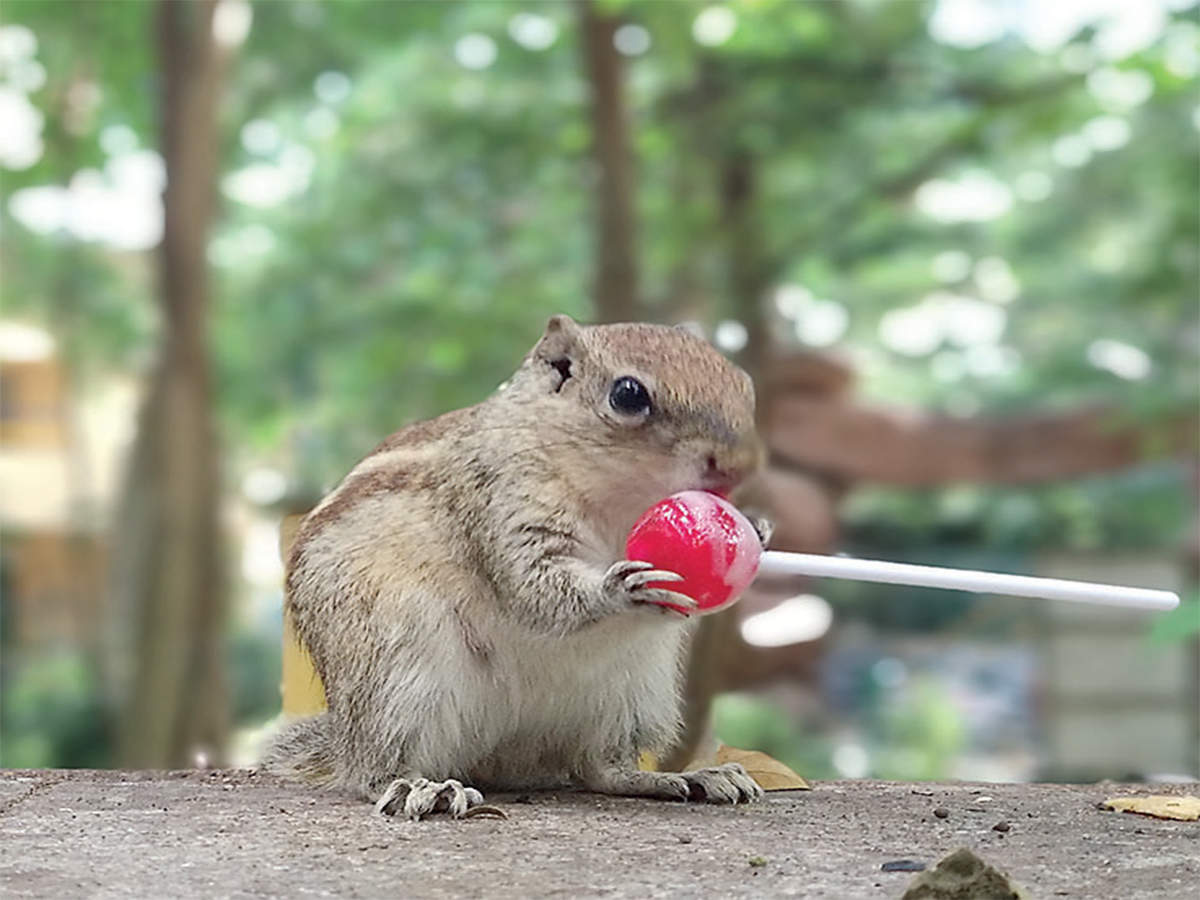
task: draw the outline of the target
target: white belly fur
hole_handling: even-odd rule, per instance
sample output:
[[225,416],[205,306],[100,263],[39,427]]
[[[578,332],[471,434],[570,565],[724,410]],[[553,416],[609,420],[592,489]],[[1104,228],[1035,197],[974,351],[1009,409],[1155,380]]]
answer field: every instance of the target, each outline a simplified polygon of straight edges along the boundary
[[600,759],[637,738],[641,749],[659,749],[677,729],[680,653],[686,625],[653,611],[637,610],[564,637],[536,635],[495,615],[480,632],[492,639],[486,663],[471,653],[449,620],[438,631],[448,639],[432,653],[394,673],[393,684],[409,697],[424,696],[418,714],[423,722],[416,734],[401,726],[411,737],[405,761],[421,774],[520,787],[568,775],[586,759]]

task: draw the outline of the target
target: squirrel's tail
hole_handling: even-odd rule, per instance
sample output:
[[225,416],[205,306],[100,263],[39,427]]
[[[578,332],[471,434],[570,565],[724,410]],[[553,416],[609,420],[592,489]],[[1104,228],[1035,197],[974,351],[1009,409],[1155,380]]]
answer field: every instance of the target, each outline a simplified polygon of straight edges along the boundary
[[261,764],[262,770],[313,786],[332,786],[336,781],[335,759],[330,716],[327,711],[316,715],[290,723],[271,738],[266,747]]

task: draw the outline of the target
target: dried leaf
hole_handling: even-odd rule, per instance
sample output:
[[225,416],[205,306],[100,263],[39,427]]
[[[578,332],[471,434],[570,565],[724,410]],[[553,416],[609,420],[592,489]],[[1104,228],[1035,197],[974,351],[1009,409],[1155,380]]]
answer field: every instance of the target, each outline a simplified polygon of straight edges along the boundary
[[1101,807],[1107,809],[1141,814],[1163,819],[1171,819],[1185,821],[1200,821],[1200,798],[1192,796],[1145,795],[1143,796],[1119,797],[1110,798],[1102,803]]
[[484,804],[470,808],[463,814],[462,818],[489,817],[487,818],[509,819],[504,810],[496,806],[488,804]]
[[722,745],[717,752],[716,760],[718,764],[735,762],[742,764],[752,778],[766,791],[793,790],[810,790],[811,786],[800,776],[787,766],[762,752],[743,750]]

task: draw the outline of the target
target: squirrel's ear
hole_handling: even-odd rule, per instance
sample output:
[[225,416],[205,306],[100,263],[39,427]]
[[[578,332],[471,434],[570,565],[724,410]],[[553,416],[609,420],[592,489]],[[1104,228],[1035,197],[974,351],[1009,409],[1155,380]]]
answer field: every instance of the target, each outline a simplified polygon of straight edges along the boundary
[[573,357],[577,352],[581,331],[581,327],[568,316],[559,314],[551,317],[548,321],[543,335],[530,354],[530,358],[546,361]]

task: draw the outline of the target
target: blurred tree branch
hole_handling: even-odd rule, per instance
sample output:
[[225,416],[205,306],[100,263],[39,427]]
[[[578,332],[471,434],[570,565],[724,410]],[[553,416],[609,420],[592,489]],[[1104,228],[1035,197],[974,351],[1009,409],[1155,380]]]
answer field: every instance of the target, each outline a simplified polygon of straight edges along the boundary
[[1007,417],[977,417],[962,419],[911,410],[872,408],[802,396],[780,397],[769,412],[766,430],[773,454],[782,462],[836,481],[931,487],[959,482],[1029,484],[1119,470],[1156,455],[1181,457],[1196,452],[1200,417],[1185,414],[1153,426],[1148,433],[1146,424],[1129,422],[1119,411],[1101,406]]
[[593,201],[595,212],[593,305],[598,322],[634,321],[639,317],[638,271],[636,248],[635,179],[633,155],[629,137],[629,117],[623,97],[623,62],[614,44],[614,35],[621,22],[620,18],[599,14],[591,0],[580,0],[577,4],[585,63],[591,95],[590,114],[595,171]]

